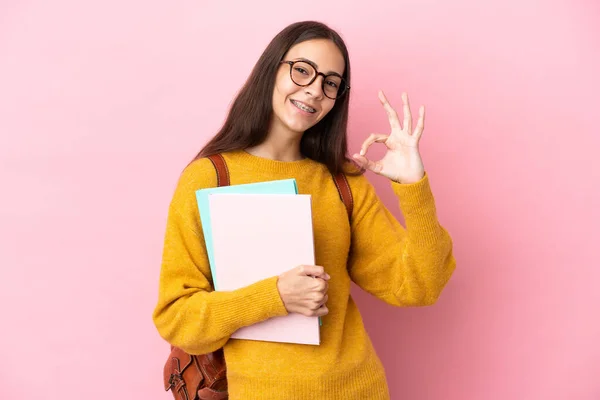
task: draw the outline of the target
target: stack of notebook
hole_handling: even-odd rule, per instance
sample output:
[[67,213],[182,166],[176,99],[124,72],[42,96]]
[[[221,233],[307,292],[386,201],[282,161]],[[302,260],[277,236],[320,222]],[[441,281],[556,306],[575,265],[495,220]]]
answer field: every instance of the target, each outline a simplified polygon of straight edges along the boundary
[[[297,186],[294,179],[289,179],[248,184],[227,186],[198,190],[196,194],[214,286],[216,291],[231,291],[280,274],[302,264],[315,265],[311,202],[311,196],[297,194]],[[299,314],[291,313],[286,316],[274,318],[240,329],[230,337],[235,339],[258,340],[319,345],[320,341],[320,321],[318,317],[307,317]]]

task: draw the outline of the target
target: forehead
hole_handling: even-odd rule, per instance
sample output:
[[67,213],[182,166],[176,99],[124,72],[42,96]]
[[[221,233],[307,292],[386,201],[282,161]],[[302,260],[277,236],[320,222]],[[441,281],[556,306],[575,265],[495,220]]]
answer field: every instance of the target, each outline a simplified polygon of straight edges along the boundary
[[310,40],[299,43],[290,48],[285,57],[286,60],[292,60],[302,58],[308,59],[316,64],[320,72],[335,72],[341,75],[343,75],[345,67],[344,57],[338,47],[331,40],[325,39],[316,39],[314,40]]

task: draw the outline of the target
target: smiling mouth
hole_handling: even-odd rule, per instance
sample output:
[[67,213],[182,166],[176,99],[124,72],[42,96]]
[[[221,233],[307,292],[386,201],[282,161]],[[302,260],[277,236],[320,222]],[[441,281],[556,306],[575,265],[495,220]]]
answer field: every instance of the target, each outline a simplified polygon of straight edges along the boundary
[[303,111],[310,113],[315,113],[316,111],[317,110],[304,104],[295,100],[290,100],[296,107]]

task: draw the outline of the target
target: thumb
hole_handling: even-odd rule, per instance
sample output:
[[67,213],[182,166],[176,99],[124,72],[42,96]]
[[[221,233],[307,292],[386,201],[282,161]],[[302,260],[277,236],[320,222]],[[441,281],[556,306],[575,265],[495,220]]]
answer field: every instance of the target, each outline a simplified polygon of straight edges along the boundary
[[326,280],[330,278],[330,276],[329,275],[325,273],[324,269],[322,266],[310,265],[300,265],[298,271],[300,275],[309,276],[319,277]]

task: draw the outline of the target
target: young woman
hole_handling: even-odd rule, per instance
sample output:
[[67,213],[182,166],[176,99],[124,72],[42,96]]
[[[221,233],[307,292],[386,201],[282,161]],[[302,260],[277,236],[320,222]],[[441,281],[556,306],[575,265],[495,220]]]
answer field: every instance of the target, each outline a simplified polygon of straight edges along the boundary
[[[403,95],[403,122],[381,92],[379,97],[391,123],[391,134],[372,134],[353,157],[354,164],[347,157],[346,131],[350,90],[350,64],[346,46],[338,34],[325,25],[314,21],[291,24],[278,34],[266,48],[236,99],[222,128],[184,170],[178,182],[169,210],[160,280],[159,300],[152,316],[160,335],[171,344],[191,354],[205,354],[224,347],[230,400],[269,399],[372,400],[389,398],[384,370],[363,325],[360,313],[350,294],[351,281],[387,303],[398,306],[421,306],[435,303],[455,268],[451,239],[437,219],[434,199],[418,148],[424,125],[424,110],[421,106],[414,130],[407,95]],[[300,193],[312,194],[316,265],[282,266],[288,271],[235,291],[214,292],[195,196],[195,190],[218,185],[215,170],[207,155],[223,154],[229,169],[231,185],[295,177]],[[321,344],[317,346],[228,339],[239,328],[289,313],[322,317]],[[405,218],[406,230],[384,206],[363,174],[365,169],[388,178]],[[354,202],[350,221],[331,176],[339,171],[346,171]],[[367,149],[376,142],[388,147],[384,157],[378,161],[367,159]]]

